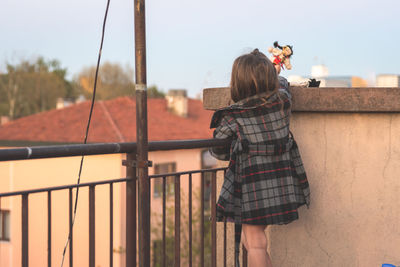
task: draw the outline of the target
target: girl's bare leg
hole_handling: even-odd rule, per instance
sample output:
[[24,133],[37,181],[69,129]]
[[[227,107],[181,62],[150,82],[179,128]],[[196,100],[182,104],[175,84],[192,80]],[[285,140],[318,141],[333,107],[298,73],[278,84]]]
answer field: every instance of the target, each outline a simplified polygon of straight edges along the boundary
[[[254,225],[242,224],[242,228],[244,235],[244,239],[247,243],[248,259],[248,267],[272,267],[271,259],[267,251],[267,239],[264,232],[266,226],[260,225]],[[245,246],[246,248],[246,244],[244,242]]]
[[246,249],[247,251],[248,249],[248,244],[246,238],[244,234],[244,232],[242,229],[241,237],[241,241],[244,246]]

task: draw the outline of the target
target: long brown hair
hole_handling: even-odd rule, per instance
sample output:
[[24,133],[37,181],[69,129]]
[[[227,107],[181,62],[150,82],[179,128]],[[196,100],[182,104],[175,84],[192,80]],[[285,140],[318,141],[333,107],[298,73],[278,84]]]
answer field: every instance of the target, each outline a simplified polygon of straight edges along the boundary
[[240,56],[234,61],[232,69],[230,88],[231,88],[231,97],[234,102],[236,102],[251,96],[265,92],[271,95],[278,91],[279,82],[275,68],[270,60],[262,53],[257,48],[250,53]]

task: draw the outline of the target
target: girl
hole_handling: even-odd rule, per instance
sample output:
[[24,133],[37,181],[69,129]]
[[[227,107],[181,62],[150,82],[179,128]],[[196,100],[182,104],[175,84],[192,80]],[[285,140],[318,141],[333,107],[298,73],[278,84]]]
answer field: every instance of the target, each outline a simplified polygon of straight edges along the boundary
[[262,53],[256,49],[252,52],[238,57],[233,63],[230,88],[232,100],[236,103],[228,107],[215,111],[211,123],[211,128],[216,128],[214,132],[214,138],[223,139],[228,138],[232,140],[229,150],[220,147],[212,148],[210,152],[215,157],[221,160],[229,160],[229,164],[216,208],[217,212],[217,222],[226,220],[235,223],[235,266],[239,267],[239,248],[241,236],[243,244],[248,252],[248,259],[249,267],[271,267],[271,260],[267,250],[267,241],[264,231],[268,224],[286,224],[298,219],[297,208],[305,204],[309,207],[310,199],[309,186],[297,146],[289,130],[289,123],[291,112],[291,97],[286,79],[279,77],[271,61]]

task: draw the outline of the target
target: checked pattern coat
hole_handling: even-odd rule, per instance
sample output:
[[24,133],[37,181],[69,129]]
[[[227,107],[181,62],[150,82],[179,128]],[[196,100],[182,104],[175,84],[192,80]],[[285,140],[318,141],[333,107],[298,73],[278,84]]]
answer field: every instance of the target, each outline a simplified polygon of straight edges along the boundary
[[211,128],[215,128],[214,138],[223,139],[230,138],[232,141],[229,149],[218,147],[210,149],[211,154],[219,160],[229,160],[229,165],[224,180],[216,208],[217,216],[217,221],[226,221],[235,223],[236,244],[235,248],[236,258],[236,266],[239,267],[239,249],[241,229],[241,224],[265,225],[276,224],[286,224],[298,218],[297,208],[305,204],[309,207],[310,201],[310,191],[306,175],[297,145],[289,129],[289,123],[291,112],[291,96],[285,79],[280,76],[281,89],[275,94],[271,96],[264,94],[256,95],[240,101],[228,107],[215,111],[211,123]]

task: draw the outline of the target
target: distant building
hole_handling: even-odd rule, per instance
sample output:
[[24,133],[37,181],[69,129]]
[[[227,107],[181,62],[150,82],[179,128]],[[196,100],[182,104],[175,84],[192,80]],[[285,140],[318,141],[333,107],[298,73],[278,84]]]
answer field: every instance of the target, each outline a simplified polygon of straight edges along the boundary
[[321,83],[320,87],[366,87],[367,85],[367,81],[359,77],[355,76],[330,76],[332,77],[327,77],[323,79],[321,79]]
[[295,83],[300,84],[306,82],[310,78],[314,78],[321,81],[320,87],[367,87],[367,81],[359,77],[355,76],[329,76],[329,72],[328,68],[324,65],[314,65],[311,69],[311,77],[289,76],[288,79],[290,83]]
[[328,68],[324,65],[313,65],[311,69],[311,77],[314,78],[318,79],[319,78],[324,78],[329,76],[329,72]]
[[368,82],[366,80],[356,76],[352,76],[352,87],[366,87],[368,86]]
[[[9,147],[82,143],[90,106],[90,101],[66,105],[61,99],[59,108],[20,118],[6,123],[7,118],[1,118],[5,123],[0,126],[0,147]],[[205,139],[212,138],[212,130],[209,125],[213,111],[204,110],[202,101],[188,98],[184,90],[172,90],[165,99],[148,98],[148,141],[195,139]],[[0,166],[0,184],[1,192],[26,190],[34,188],[57,186],[75,183],[81,157],[64,157],[47,159],[3,162]],[[91,143],[118,142],[134,142],[136,138],[136,99],[127,96],[105,101],[97,101],[94,107],[91,127],[88,140]],[[18,266],[21,258],[21,230],[19,226],[21,219],[20,198],[8,198],[0,200],[0,266]],[[149,175],[203,169],[215,167],[216,161],[206,150],[201,148],[180,150],[149,152],[149,158],[153,163],[153,167],[149,168]],[[46,223],[45,195],[30,196],[29,207],[29,253],[31,266],[45,266],[47,240]],[[88,182],[120,178],[127,176],[121,162],[127,158],[125,154],[86,156],[82,178],[82,182]],[[113,226],[114,236],[113,244],[114,258],[114,266],[125,267],[125,191],[125,183],[114,185],[114,199],[115,205]],[[54,254],[62,252],[68,232],[68,217],[67,194],[55,193],[52,196],[52,220],[53,230],[51,247]],[[87,232],[88,218],[87,214],[88,202],[87,191],[82,190],[78,205],[80,214],[74,231],[74,266],[87,266],[87,253],[80,253],[87,248]],[[162,178],[153,178],[151,182],[151,200],[153,227],[151,240],[153,249],[159,248],[162,243],[162,235],[157,227],[161,222],[163,185]],[[106,233],[110,227],[105,219],[108,213],[109,197],[107,189],[98,185],[100,189],[96,190],[96,233]],[[96,247],[96,266],[108,266],[108,242],[97,242]],[[204,206],[206,210],[210,205],[211,174],[207,173],[204,176]],[[183,177],[180,184],[183,203],[188,200],[189,180]],[[166,191],[167,199],[174,194],[174,177],[166,177]],[[199,194],[201,183],[200,174],[193,174],[193,195]],[[153,261],[158,264],[160,257],[153,256]],[[67,257],[64,265],[70,265]],[[96,239],[102,239],[103,235],[98,235]],[[198,234],[194,233],[193,238]]]
[[381,75],[377,75],[376,82],[376,87],[400,87],[400,75],[382,74]]

